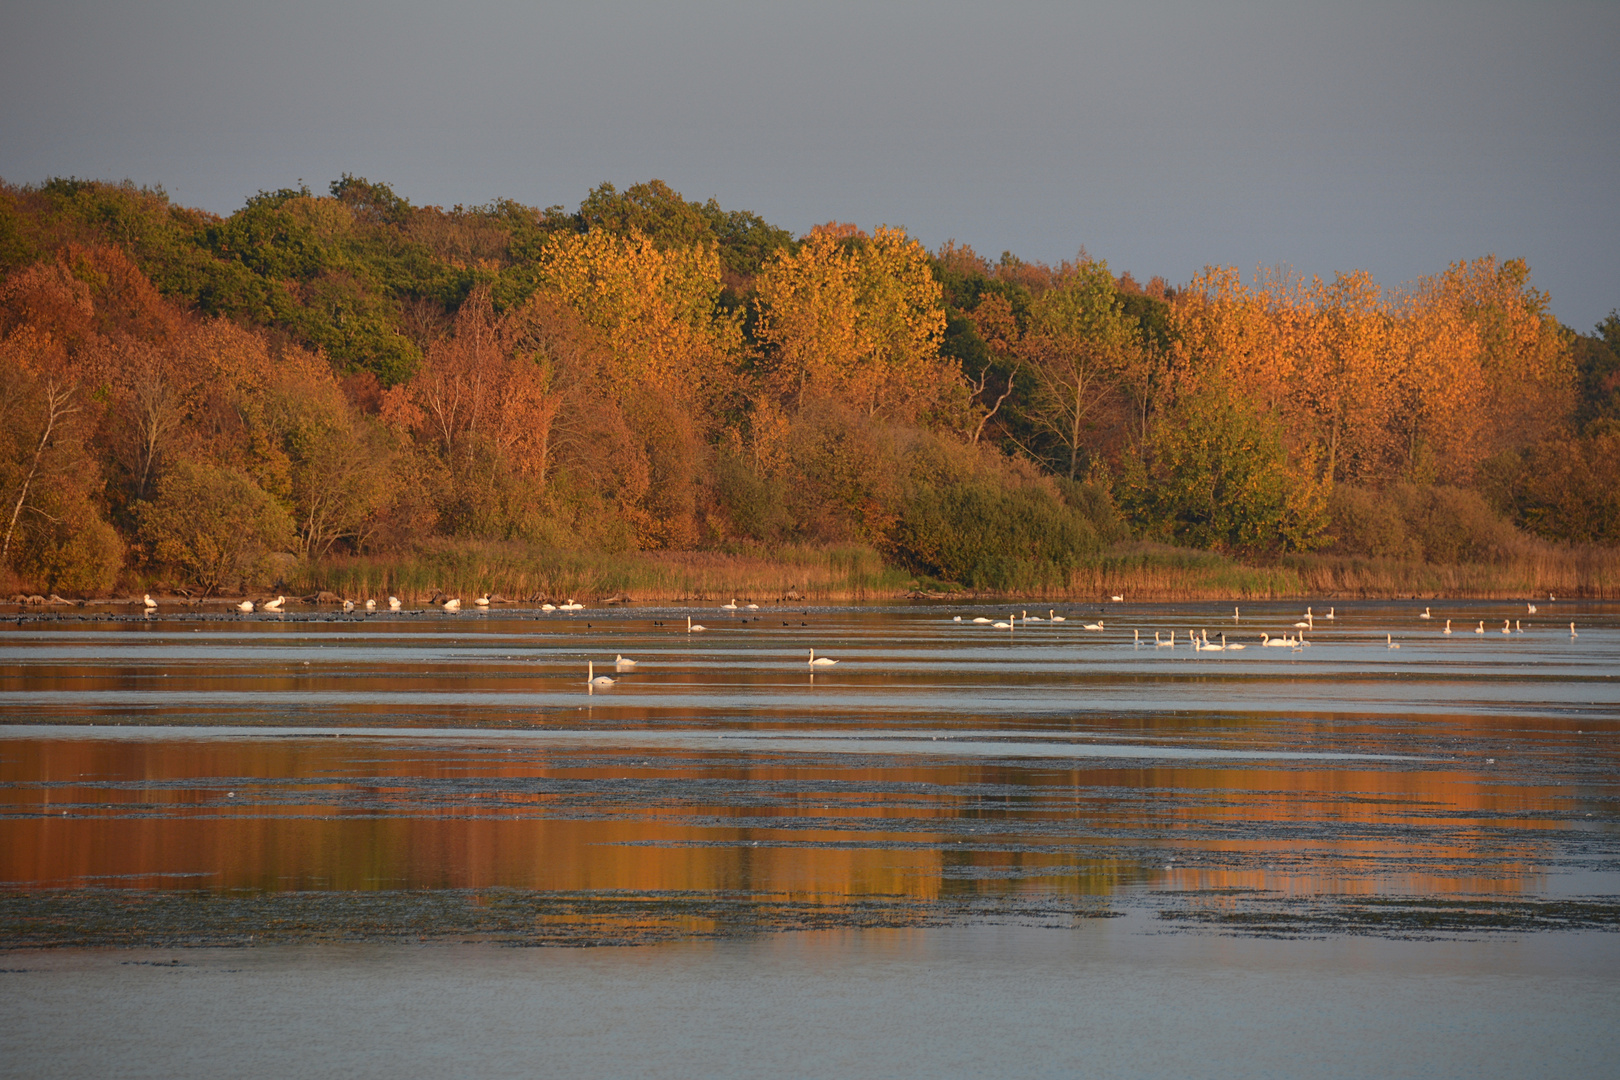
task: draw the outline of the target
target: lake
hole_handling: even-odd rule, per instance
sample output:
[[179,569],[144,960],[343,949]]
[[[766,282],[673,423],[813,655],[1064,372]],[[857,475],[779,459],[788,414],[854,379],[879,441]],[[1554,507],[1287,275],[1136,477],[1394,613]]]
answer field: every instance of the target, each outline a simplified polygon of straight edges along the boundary
[[[28,616],[0,628],[0,986],[6,987],[0,1054],[30,1075],[333,1071],[403,1075],[472,1071],[496,1075],[955,1075],[1611,1075],[1620,1043],[1620,607],[1593,603],[1430,602],[1431,621],[1411,602],[1316,603],[1303,644],[1269,648],[1260,637],[1294,636],[1305,605],[1082,605],[657,608],[237,617],[166,608],[153,617]],[[1231,647],[1194,651],[1188,631]]]

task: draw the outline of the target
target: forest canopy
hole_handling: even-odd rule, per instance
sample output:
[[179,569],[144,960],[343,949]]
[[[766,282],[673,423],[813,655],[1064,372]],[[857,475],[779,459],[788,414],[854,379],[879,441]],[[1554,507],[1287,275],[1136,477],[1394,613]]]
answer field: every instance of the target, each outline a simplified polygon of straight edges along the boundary
[[[1311,549],[1401,559],[1489,559],[1526,533],[1563,543],[1620,545],[1620,314],[1584,334],[1559,325],[1522,259],[1465,258],[1393,289],[1356,270],[1326,280],[1213,266],[1184,284],[1137,280],[1084,253],[1054,266],[948,243],[931,252],[900,228],[830,222],[797,237],[752,213],[688,200],[660,181],[591,190],[573,211],[501,200],[478,206],[414,206],[384,184],[344,174],[320,195],[305,187],[258,192],[227,218],[173,204],[162,190],[68,178],[0,189],[0,559],[16,581],[86,595],[161,577],[214,593],[274,580],[289,560],[408,551],[427,542],[511,541],[549,550],[681,550],[861,543],[929,579],[988,589],[1024,588],[1127,541],[1154,541],[1263,559]],[[1466,541],[1447,545],[1431,523],[1437,516],[1466,526]]]

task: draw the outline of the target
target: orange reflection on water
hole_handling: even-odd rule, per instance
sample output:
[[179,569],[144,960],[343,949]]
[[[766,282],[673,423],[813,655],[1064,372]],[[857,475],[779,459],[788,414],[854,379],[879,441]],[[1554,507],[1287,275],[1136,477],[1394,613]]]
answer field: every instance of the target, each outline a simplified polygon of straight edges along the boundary
[[1403,882],[1424,893],[1512,891],[1534,878],[1539,817],[1506,817],[1568,797],[1568,791],[1490,786],[1468,772],[1256,765],[1156,767],[981,761],[676,752],[667,750],[456,745],[305,736],[278,739],[182,740],[8,739],[0,765],[0,885],[343,890],[510,887],[549,890],[761,891],[933,898],[945,893],[1051,890],[1103,893],[1128,884],[1366,893]]

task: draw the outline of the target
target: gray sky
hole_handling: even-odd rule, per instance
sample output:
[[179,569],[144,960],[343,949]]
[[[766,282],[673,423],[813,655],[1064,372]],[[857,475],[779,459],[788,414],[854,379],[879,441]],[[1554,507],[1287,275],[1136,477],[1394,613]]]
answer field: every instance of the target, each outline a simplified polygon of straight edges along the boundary
[[1311,275],[1363,267],[1388,287],[1485,253],[1526,257],[1561,320],[1587,332],[1620,298],[1620,3],[1086,3],[877,1],[805,4],[716,0],[601,0],[591,3],[215,0],[21,0],[0,34],[0,177],[17,184],[65,174],[163,185],[176,201],[228,214],[255,191],[306,182],[318,191],[344,171],[388,182],[416,204],[480,203],[501,195],[532,204],[575,206],[592,185],[662,178],[688,197],[753,211],[798,233],[827,219],[902,225],[931,247],[953,236],[992,257],[1007,248],[1027,259],[1062,260],[1083,246],[1116,269],[1183,282],[1205,264],[1287,265]]

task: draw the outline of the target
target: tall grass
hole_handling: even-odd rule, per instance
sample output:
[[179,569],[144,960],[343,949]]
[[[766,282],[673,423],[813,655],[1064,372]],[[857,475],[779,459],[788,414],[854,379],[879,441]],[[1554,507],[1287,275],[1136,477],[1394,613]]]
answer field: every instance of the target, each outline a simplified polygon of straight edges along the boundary
[[463,543],[441,545],[393,556],[337,556],[303,564],[286,583],[295,591],[310,593],[325,590],[351,598],[397,596],[408,603],[421,603],[437,595],[471,597],[492,593],[518,602],[554,599],[707,600],[731,598],[773,599],[796,595],[807,600],[832,601],[896,595],[906,590],[911,576],[885,564],[877,552],[864,546],[800,547],[729,552],[637,552],[545,551],[517,544]]
[[770,600],[794,596],[817,603],[899,598],[915,589],[943,588],[963,598],[1009,596],[1096,600],[1115,594],[1141,600],[1263,599],[1305,597],[1532,597],[1552,593],[1565,598],[1620,598],[1620,549],[1540,545],[1491,563],[1439,564],[1335,555],[1294,555],[1266,565],[1249,564],[1215,553],[1151,544],[1124,545],[1090,557],[1061,575],[1046,565],[1031,565],[1003,590],[962,590],[887,564],[874,549],[863,546],[751,548],[698,552],[631,552],[547,551],[516,544],[449,543],[394,556],[337,556],[300,565],[285,583],[290,591],[306,594],[324,590],[354,599],[394,596],[418,604],[440,595],[470,598],[490,592],[521,603],[574,598],[596,602],[618,597],[636,601]]

